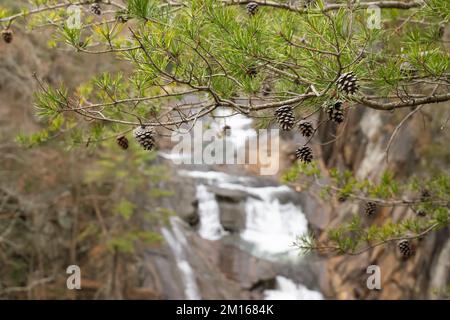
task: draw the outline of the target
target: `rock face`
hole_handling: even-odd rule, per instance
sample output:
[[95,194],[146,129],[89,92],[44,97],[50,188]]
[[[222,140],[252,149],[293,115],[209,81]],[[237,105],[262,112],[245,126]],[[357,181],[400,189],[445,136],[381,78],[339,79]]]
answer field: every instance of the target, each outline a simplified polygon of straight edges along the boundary
[[[182,228],[189,245],[186,258],[193,271],[193,275],[197,288],[199,297],[211,299],[249,299],[255,295],[260,297],[262,293],[252,289],[252,281],[257,282],[261,273],[266,277],[275,277],[269,272],[262,272],[270,269],[270,265],[252,257],[237,248],[224,245],[222,241],[210,241],[200,238],[198,234],[192,231],[191,227],[186,223],[182,222]],[[164,256],[160,254],[147,255],[144,271],[147,286],[155,291],[160,292],[162,297],[168,299],[184,299],[189,298],[186,294],[186,285],[177,267],[176,258],[166,245],[158,249],[158,252],[165,252]],[[247,278],[247,282],[244,286],[236,276],[238,274]],[[234,265],[234,258],[240,259],[241,265]],[[253,274],[253,279],[248,277]]]
[[[177,248],[171,248],[171,240],[166,238],[166,242],[159,247],[144,251],[146,261],[142,270],[145,286],[158,293],[160,297],[172,299],[189,298],[189,293],[186,292],[187,284],[180,266],[186,263],[192,270],[191,276],[196,286],[197,296],[209,299],[262,299],[264,295],[264,290],[276,288],[276,275],[282,275],[302,283],[311,288],[317,287],[317,274],[306,260],[295,265],[258,258],[250,253],[244,244],[240,243],[239,234],[246,228],[246,199],[259,196],[240,190],[233,190],[210,184],[207,188],[209,192],[213,193],[218,205],[220,222],[227,233],[222,239],[215,241],[206,240],[199,235],[197,223],[192,223],[199,220],[199,205],[196,199],[196,183],[202,183],[194,179],[181,176],[174,171],[170,176],[170,180],[164,183],[161,187],[172,190],[174,194],[171,198],[161,200],[161,205],[177,212],[178,217],[173,220],[169,228],[177,242]],[[280,199],[281,203],[292,201],[299,202],[298,197],[286,196]],[[257,181],[249,181],[249,185],[256,186]],[[268,186],[270,181],[263,181],[262,186]],[[180,263],[180,257],[186,260]]]
[[[326,281],[322,288],[327,296],[342,299],[414,299],[442,297],[450,280],[448,230],[443,230],[412,243],[416,248],[416,255],[405,261],[399,255],[395,243],[378,247],[358,256],[339,256],[326,260]],[[341,137],[340,141],[323,147],[321,151],[324,156],[325,166],[351,169],[361,178],[375,179],[384,169],[389,168],[398,178],[407,177],[420,168],[421,152],[430,139],[430,133],[423,130],[423,124],[418,117],[412,120],[400,131],[390,149],[389,162],[385,162],[385,149],[394,126],[399,120],[391,114],[356,107],[349,115],[349,122],[343,132],[337,132]],[[321,212],[328,206],[332,213],[329,217],[328,226],[335,226],[342,223],[355,212],[363,212],[357,205],[336,203],[322,204],[315,208],[311,206],[304,211],[314,210],[308,216]],[[394,222],[415,215],[412,211],[404,207],[382,208],[371,223],[381,225],[389,218]],[[369,276],[366,272],[367,266],[376,264],[381,268],[382,290],[367,290],[366,281]],[[332,128],[325,128],[320,132],[324,140]],[[324,224],[315,224],[325,232]],[[442,104],[442,109],[450,106]],[[436,295],[436,291],[441,293]]]
[[[264,289],[274,289],[276,275],[272,263],[257,258],[231,244],[227,244],[226,241],[211,241],[201,238],[186,222],[181,222],[183,231],[189,245],[186,254],[187,261],[193,271],[193,275],[197,288],[199,297],[210,299],[262,299]],[[150,289],[164,299],[184,299],[189,298],[186,294],[186,285],[177,264],[176,258],[167,245],[164,245],[150,252],[144,251],[146,258],[142,270],[145,287]]]
[[[172,196],[168,198],[164,198],[161,203],[162,207],[171,209],[182,219],[192,226],[196,226],[199,222],[198,207],[198,203],[196,197],[196,187],[195,182],[193,179],[176,176],[176,179],[171,179],[165,182],[162,187],[166,190],[169,190],[173,192]],[[175,175],[171,172],[171,176]]]
[[245,228],[245,206],[246,194],[241,191],[226,189],[210,186],[208,190],[214,193],[219,206],[220,214],[220,222],[224,229],[232,233],[236,233]]

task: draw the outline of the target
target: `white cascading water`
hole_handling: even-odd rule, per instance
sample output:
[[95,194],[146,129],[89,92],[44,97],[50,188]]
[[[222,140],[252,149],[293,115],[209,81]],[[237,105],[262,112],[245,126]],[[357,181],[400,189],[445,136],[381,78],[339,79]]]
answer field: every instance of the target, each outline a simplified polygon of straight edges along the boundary
[[185,292],[185,298],[191,300],[197,300],[201,298],[197,285],[194,273],[186,257],[187,255],[187,241],[185,237],[181,228],[179,219],[176,217],[170,217],[171,231],[166,228],[162,228],[162,233],[166,241],[174,254],[175,259],[176,263],[181,275],[184,286]]
[[[220,223],[220,217],[219,206],[214,193],[208,191],[208,185],[231,190],[239,190],[248,195],[246,199],[246,226],[240,235],[241,239],[252,245],[252,254],[271,260],[281,260],[286,259],[293,262],[298,256],[298,252],[291,246],[296,237],[307,232],[307,221],[300,207],[290,202],[281,203],[279,199],[281,195],[294,192],[286,186],[252,187],[246,185],[252,180],[246,177],[234,176],[222,172],[212,171],[197,171],[179,170],[179,174],[201,180],[197,186],[196,196],[199,204],[199,235],[203,238],[209,240],[218,240],[226,234]],[[175,234],[182,233],[174,238],[167,229],[163,233],[177,259],[177,263],[186,285],[186,296],[192,298],[199,295],[192,270],[184,256],[185,252],[174,242],[186,240],[180,228],[176,223],[172,223],[172,228],[176,227]],[[323,299],[321,293],[307,289],[306,287],[282,276],[277,276],[276,281],[277,288],[273,290],[267,290],[263,293],[266,299]],[[244,147],[246,139],[256,137],[256,131],[251,128],[251,120],[241,115],[235,115],[228,118],[226,123],[231,129],[228,138],[238,147]],[[220,131],[221,125],[214,121],[210,126]],[[162,154],[164,158],[172,159],[179,156]],[[181,248],[185,248],[182,243]]]
[[298,207],[291,203],[281,204],[279,200],[275,198],[270,198],[273,194],[265,188],[261,188],[259,192],[262,199],[248,198],[246,202],[246,229],[241,233],[241,237],[245,240],[256,245],[256,249],[257,253],[262,254],[266,253],[273,255],[281,253],[285,253],[288,257],[293,258],[298,257],[297,251],[292,249],[292,244],[297,236],[303,234],[307,231],[307,222],[304,216]]
[[197,185],[196,195],[198,202],[199,220],[200,218],[199,229],[199,233],[202,238],[210,240],[217,240],[221,238],[225,233],[225,232],[220,222],[220,217],[219,206],[216,200],[214,193],[208,191],[206,186],[202,184]]
[[[308,223],[300,208],[292,203],[280,203],[279,196],[283,194],[292,193],[291,189],[286,186],[249,187],[242,184],[247,178],[231,176],[220,172],[185,171],[181,170],[179,174],[205,180],[207,184],[214,185],[220,188],[232,190],[239,190],[246,194],[250,195],[246,200],[246,229],[240,234],[241,238],[254,245],[254,254],[270,259],[276,255],[285,254],[292,259],[298,257],[298,253],[291,246],[297,236],[306,233]],[[199,202],[200,226],[200,234],[204,239],[217,240],[224,235],[222,226],[220,224],[220,216],[218,204],[213,193],[208,192],[206,185],[200,184],[197,188],[197,198]]]
[[[233,176],[218,172],[209,171],[205,172],[199,171],[189,171],[181,170],[179,174],[204,180],[206,184],[213,185],[223,189],[240,190],[249,195],[246,200],[246,226],[239,237],[255,246],[251,254],[271,260],[281,260],[286,259],[293,262],[299,257],[297,250],[291,246],[296,237],[307,232],[307,221],[300,208],[292,203],[280,204],[279,195],[294,192],[286,186],[250,187],[236,183],[236,181],[246,181],[246,178]],[[277,290],[266,290],[264,294],[266,299],[280,299],[309,300],[324,299],[320,292],[310,290],[300,284],[296,284],[290,279],[278,275],[276,280]],[[203,225],[202,219],[209,214],[205,221],[213,221],[209,227],[199,227],[206,228],[208,237],[202,236],[202,232],[199,231],[200,236],[210,240],[213,235],[215,240],[221,239],[219,234],[224,235],[220,230],[224,230],[220,224],[220,214],[217,200],[209,195],[205,197],[203,192],[208,190],[202,190],[203,198],[198,198],[200,209],[200,225]],[[210,211],[202,210],[209,207],[214,209]],[[206,205],[202,207],[201,202],[206,200]],[[203,188],[208,188],[203,184],[199,184]]]
[[277,276],[276,279],[277,285],[277,289],[273,290],[266,290],[264,293],[266,300],[322,300],[323,298],[322,294],[316,291],[310,290],[304,286],[300,284],[297,285],[291,280],[282,276]]

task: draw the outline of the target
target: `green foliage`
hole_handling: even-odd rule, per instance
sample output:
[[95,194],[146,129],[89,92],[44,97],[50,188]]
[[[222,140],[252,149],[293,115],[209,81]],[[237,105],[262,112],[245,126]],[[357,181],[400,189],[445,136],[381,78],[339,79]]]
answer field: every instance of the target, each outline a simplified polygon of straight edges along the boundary
[[430,0],[426,2],[426,4],[425,8],[421,13],[422,15],[428,17],[433,17],[441,19],[442,23],[448,23],[450,20],[450,4],[448,1],[434,0]]
[[281,180],[283,183],[287,183],[296,181],[300,175],[304,175],[310,177],[317,176],[315,177],[320,177],[320,171],[318,167],[316,162],[306,163],[301,162],[297,162],[293,165],[282,175]]
[[[82,28],[71,28],[66,24],[67,14],[64,5],[53,10],[37,11],[32,14],[31,27],[50,23],[55,29],[51,45],[70,46],[77,51],[99,54],[114,52],[119,60],[126,60],[131,64],[131,75],[105,73],[92,80],[95,89],[88,91],[82,90],[70,95],[63,89],[42,88],[42,92],[35,97],[39,116],[52,117],[61,114],[67,117],[75,116],[77,122],[100,120],[99,127],[114,123],[118,132],[142,122],[156,124],[161,122],[173,126],[187,121],[190,111],[168,110],[167,106],[176,103],[181,107],[189,107],[182,99],[193,89],[205,103],[201,106],[216,105],[235,108],[234,98],[238,96],[249,98],[260,97],[262,88],[269,83],[272,91],[266,99],[270,103],[292,99],[308,92],[313,87],[317,94],[295,104],[297,114],[303,114],[334,97],[335,81],[342,72],[353,71],[358,77],[362,92],[355,96],[339,95],[340,99],[359,103],[366,92],[377,92],[380,98],[401,93],[412,79],[399,69],[403,62],[409,62],[416,70],[415,77],[437,79],[448,77],[449,57],[441,38],[439,29],[448,21],[448,0],[428,0],[423,7],[413,9],[413,14],[424,21],[411,19],[399,25],[398,19],[408,19],[410,12],[396,9],[383,10],[383,29],[367,28],[368,12],[344,5],[340,9],[321,12],[326,2],[318,1],[305,12],[300,13],[282,8],[261,6],[258,13],[250,18],[243,5],[225,5],[215,0],[186,0],[180,5],[154,0],[129,0],[125,8],[114,4],[101,4],[111,12],[98,17],[88,14],[81,15]],[[71,130],[64,130],[65,135],[73,137],[73,145],[86,142],[91,126],[77,126]],[[127,24],[109,18],[124,15],[132,20]],[[41,0],[35,6],[53,5],[61,2]],[[98,130],[97,139],[107,138],[107,131]],[[394,190],[377,190],[384,195]],[[269,121],[261,121],[260,125],[267,125]],[[89,88],[87,83],[79,88]]]
[[45,119],[57,116],[63,108],[68,106],[68,95],[67,91],[64,87],[58,88],[46,87],[40,92],[35,94],[35,105],[37,109],[37,115]]
[[407,237],[418,237],[427,231],[439,229],[448,225],[448,211],[447,214],[447,221],[443,224],[436,224],[435,219],[422,219],[418,218],[410,219],[406,219],[398,223],[387,221],[382,226],[372,225],[366,229],[362,225],[360,215],[354,215],[350,221],[338,227],[334,228],[328,230],[328,237],[323,243],[313,242],[309,239],[314,236],[307,236],[299,237],[295,245],[305,253],[315,250],[334,251],[340,254],[357,254],[363,252],[372,247],[385,243]]
[[[383,173],[377,183],[366,180],[358,181],[350,171],[342,171],[332,168],[329,173],[331,183],[321,187],[320,196],[329,201],[335,196],[346,200],[361,203],[372,201],[381,206],[393,207],[398,206],[409,206],[413,212],[423,211],[425,216],[418,216],[408,217],[398,222],[394,222],[390,219],[385,220],[382,225],[372,224],[366,227],[362,222],[362,213],[354,214],[349,221],[337,227],[329,229],[327,238],[321,243],[309,241],[309,237],[300,237],[296,244],[298,248],[305,252],[313,250],[326,250],[335,251],[341,254],[357,254],[373,246],[407,237],[413,238],[423,236],[429,232],[448,227],[450,223],[450,177],[442,173],[435,177],[419,180],[414,176],[408,181],[399,183],[388,170]],[[304,179],[309,175],[296,169],[290,171],[284,181],[290,183]],[[430,196],[424,197],[421,193],[426,189]],[[405,199],[405,195],[409,195],[409,199]]]
[[109,250],[117,250],[123,253],[134,253],[136,241],[140,240],[148,244],[152,244],[160,242],[163,240],[162,236],[158,233],[146,231],[132,231],[126,232],[117,235],[106,243]]
[[310,233],[311,234],[299,235],[293,245],[299,248],[300,248],[302,254],[307,254],[311,252],[316,246],[317,241],[316,240],[314,234]]
[[125,199],[122,199],[116,206],[116,210],[125,220],[129,220],[130,218],[133,214],[136,206],[132,203],[129,201]]
[[[111,142],[106,142],[100,145],[101,155],[98,160],[92,163],[85,176],[85,182],[99,190],[105,189],[105,196],[111,201],[103,208],[107,212],[112,212],[108,215],[109,235],[105,238],[107,248],[124,253],[132,253],[139,242],[152,243],[162,242],[162,237],[160,236],[156,227],[166,224],[169,216],[175,214],[171,211],[163,208],[157,208],[152,212],[144,213],[146,208],[139,204],[146,202],[152,203],[163,197],[170,197],[172,193],[157,187],[160,182],[168,178],[166,168],[162,165],[157,165],[152,163],[156,157],[156,153],[143,150],[136,146],[132,146],[125,152]],[[151,222],[152,231],[142,229],[142,221]],[[143,190],[150,190],[144,193]]]
[[[259,127],[268,127],[273,119],[273,109],[285,104],[295,107],[295,114],[303,119],[320,111],[323,103],[340,99],[351,108],[354,103],[389,110],[393,101],[402,107],[417,105],[415,96],[432,98],[445,96],[448,91],[450,59],[442,37],[442,26],[449,22],[449,0],[431,0],[409,10],[383,8],[382,29],[369,28],[367,24],[368,12],[345,2],[337,9],[322,11],[327,5],[323,0],[301,11],[287,10],[283,3],[267,6],[261,3],[259,13],[249,17],[243,5],[233,2],[227,4],[214,0],[186,0],[179,4],[153,0],[128,0],[125,8],[114,3],[102,3],[110,11],[99,17],[84,13],[81,28],[70,28],[66,23],[68,2],[37,0],[33,2],[37,8],[61,4],[52,10],[37,11],[0,9],[1,22],[4,28],[17,21],[17,17],[8,21],[7,15],[17,11],[35,28],[44,23],[54,27],[51,46],[91,54],[114,54],[118,61],[125,61],[130,65],[127,71],[101,74],[71,92],[63,87],[55,88],[39,83],[41,88],[35,99],[38,115],[45,125],[45,129],[30,136],[19,135],[18,141],[27,146],[34,146],[58,136],[63,137],[68,148],[84,146],[102,151],[101,159],[93,164],[85,178],[88,185],[120,185],[113,192],[116,201],[109,207],[124,224],[131,223],[138,208],[134,206],[136,190],[150,190],[144,194],[157,197],[170,195],[165,191],[148,187],[164,178],[164,172],[158,165],[149,165],[156,155],[132,147],[129,153],[112,152],[114,138],[143,124],[161,128],[178,129],[182,124],[197,121],[219,106],[257,118]],[[383,173],[378,181],[358,180],[348,171],[330,170],[328,177],[318,169],[317,163],[307,164],[296,163],[281,179],[286,183],[300,183],[310,187],[313,180],[320,181],[319,194],[325,198],[337,195],[344,200],[359,201],[371,200],[383,205],[408,205],[414,210],[425,210],[427,219],[412,219],[363,230],[360,220],[355,217],[348,224],[329,232],[330,241],[341,252],[354,252],[365,242],[382,241],[409,232],[416,234],[430,226],[442,227],[448,224],[449,177],[441,174],[425,181],[416,179],[400,182],[389,172]],[[360,90],[354,97],[336,91],[336,81],[341,74],[349,71],[357,75]],[[138,237],[130,228],[119,229],[114,238],[109,240],[112,246],[128,252]],[[426,187],[433,196],[421,200],[418,191]],[[418,91],[418,85],[426,87],[431,83],[438,84],[431,95],[428,88]],[[131,19],[128,24],[120,23],[116,19],[119,14]],[[309,245],[317,243],[308,237],[303,240]],[[409,71],[401,70],[405,63],[413,68]],[[152,213],[170,213],[158,208]],[[267,85],[271,92],[261,93]],[[191,103],[193,94],[198,101]],[[92,2],[81,4],[87,8]]]
[[40,131],[29,135],[23,134],[19,134],[16,138],[16,142],[23,146],[27,148],[31,148],[36,146],[41,145],[48,141],[55,136],[58,135],[65,122],[65,120],[62,116],[58,115],[53,118],[47,120],[48,126]]

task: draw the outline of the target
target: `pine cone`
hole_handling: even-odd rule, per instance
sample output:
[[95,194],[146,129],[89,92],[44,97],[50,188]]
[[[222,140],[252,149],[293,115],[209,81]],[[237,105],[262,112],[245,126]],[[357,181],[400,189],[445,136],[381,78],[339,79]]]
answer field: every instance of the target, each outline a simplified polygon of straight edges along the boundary
[[2,37],[5,43],[9,43],[8,44],[12,42],[13,38],[13,32],[9,29],[7,29],[2,31]]
[[405,258],[409,258],[413,253],[409,240],[405,239],[398,241],[398,247],[399,251],[402,255]]
[[248,15],[253,16],[257,13],[259,8],[258,4],[254,2],[249,2],[251,3],[248,3],[246,7]]
[[269,83],[265,83],[263,86],[262,90],[262,94],[263,96],[267,96],[272,92],[272,88],[270,84]]
[[98,15],[98,16],[102,14],[101,8],[99,3],[93,3],[90,8],[90,9],[93,14]]
[[344,194],[340,194],[338,197],[338,201],[342,203],[348,200],[348,195],[343,193]]
[[338,124],[342,123],[344,120],[344,114],[341,101],[337,101],[332,104],[328,105],[327,110],[326,109],[329,119]]
[[365,211],[368,217],[369,216],[373,216],[377,211],[377,207],[376,203],[372,202],[367,202],[365,207]]
[[135,129],[134,128],[133,134],[135,138],[138,142],[143,148],[145,150],[152,150],[155,144],[154,132],[152,128],[148,126],[140,126]]
[[348,72],[343,74],[338,78],[337,83],[338,90],[341,91],[345,92],[347,94],[355,94],[358,89],[357,79],[356,75],[352,72]]
[[117,138],[117,143],[121,148],[125,150],[128,149],[129,145],[129,143],[128,139],[124,136],[121,136]]
[[257,69],[255,68],[257,67],[249,67],[246,71],[246,73],[249,77],[254,78],[258,73]]
[[430,199],[431,195],[431,193],[426,189],[422,189],[421,194],[421,201],[428,201]]
[[307,121],[303,122],[302,121],[299,125],[299,130],[302,135],[306,137],[310,137],[314,132],[314,128],[311,122]]
[[275,115],[277,119],[277,121],[282,129],[283,130],[290,130],[293,128],[295,121],[295,117],[291,106],[282,106],[275,111]]
[[123,14],[119,15],[116,18],[117,22],[123,24],[127,23],[129,19],[126,15],[121,15]]
[[304,146],[297,149],[295,154],[297,159],[298,159],[306,163],[310,163],[312,161],[313,157],[312,149],[311,148],[307,146]]
[[425,217],[426,216],[426,212],[423,210],[419,210],[416,212],[417,216],[421,217]]

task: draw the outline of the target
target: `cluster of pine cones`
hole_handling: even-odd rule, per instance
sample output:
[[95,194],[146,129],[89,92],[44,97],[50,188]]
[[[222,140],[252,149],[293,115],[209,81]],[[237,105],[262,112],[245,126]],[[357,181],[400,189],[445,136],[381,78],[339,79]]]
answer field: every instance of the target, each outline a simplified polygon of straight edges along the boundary
[[[359,87],[357,81],[358,81],[356,75],[352,72],[348,72],[343,74],[338,78],[337,83],[338,90],[348,95],[352,95],[356,93]],[[291,107],[287,106],[283,106],[276,111],[277,120],[283,130],[290,130],[294,126],[295,118]],[[339,124],[344,121],[344,117],[343,102],[339,100],[326,104],[325,107],[329,120]],[[313,158],[312,149],[306,145],[297,149],[295,154],[297,158],[304,162],[311,162]],[[302,135],[306,137],[310,137],[313,135],[315,130],[311,122],[307,121],[299,123],[299,130]],[[372,211],[377,210],[372,208]]]
[[[133,136],[136,140],[141,146],[145,150],[152,150],[155,145],[155,134],[153,128],[149,126],[139,126],[133,130]],[[117,143],[122,149],[126,150],[129,146],[129,142],[125,135],[121,135],[116,139]]]
[[[292,106],[283,106],[278,108],[275,112],[275,117],[281,129],[287,131],[293,129],[296,121]],[[306,163],[312,162],[313,156],[312,150],[309,146],[304,146],[297,149],[295,153],[296,158]],[[303,136],[307,137],[311,137],[315,130],[312,123],[309,121],[301,121],[298,126],[299,131]]]
[[[292,107],[288,106],[282,106],[275,111],[275,117],[281,129],[286,131],[290,130],[294,127],[295,123],[295,116]],[[300,132],[303,136],[308,137],[312,136],[315,130],[311,121],[303,121],[299,123],[298,128]]]
[[[355,94],[359,88],[356,75],[352,72],[348,72],[341,75],[337,81],[337,87],[340,92],[349,95]],[[275,116],[279,125],[282,130],[291,130],[295,124],[295,116],[292,107],[288,106],[282,106],[275,111]],[[325,104],[325,110],[328,116],[329,120],[339,124],[344,121],[344,117],[343,102],[340,100],[336,100]],[[414,251],[410,240],[406,239],[402,239],[397,243],[397,247],[401,255],[404,259],[407,259],[413,255]],[[306,163],[312,162],[313,154],[311,147],[305,145],[297,149],[295,153],[296,158]],[[314,133],[315,130],[312,123],[308,121],[301,121],[298,127],[300,133],[306,137],[311,137]],[[378,206],[376,202],[370,201],[365,203],[365,214],[370,217],[375,216],[378,211]],[[426,201],[431,197],[427,190],[421,192],[421,200]],[[339,195],[339,201],[342,202],[347,201],[348,195]],[[420,211],[416,213],[420,216],[425,215],[424,211]],[[255,10],[252,6],[252,13]]]

